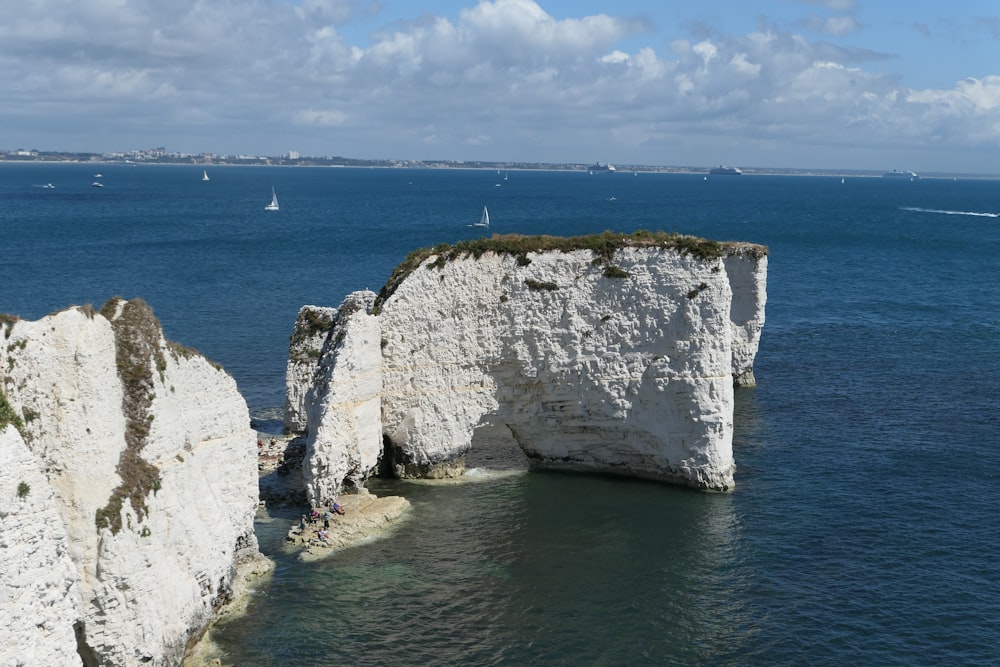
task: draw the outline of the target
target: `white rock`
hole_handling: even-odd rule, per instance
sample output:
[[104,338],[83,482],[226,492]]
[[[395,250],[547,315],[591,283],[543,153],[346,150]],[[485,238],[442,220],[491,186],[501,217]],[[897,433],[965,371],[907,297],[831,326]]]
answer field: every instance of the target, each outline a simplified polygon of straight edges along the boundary
[[52,505],[68,537],[69,555],[75,567],[76,586],[70,600],[79,613],[34,619],[44,625],[79,628],[84,652],[100,665],[178,664],[190,639],[202,631],[229,596],[239,562],[259,557],[252,524],[257,505],[256,442],[246,406],[231,377],[199,355],[166,343],[155,319],[149,334],[160,359],[149,358],[150,380],[144,388],[152,398],[147,411],[148,434],[137,456],[160,478],[155,491],[142,496],[138,510],[126,498],[120,512],[122,530],[97,529],[96,518],[123,480],[119,473],[127,435],[126,394],[118,373],[115,332],[107,318],[74,307],[34,322],[19,321],[8,332],[7,344],[0,350],[0,373],[10,405],[25,418],[26,441],[54,495]]
[[382,386],[379,319],[368,313],[375,294],[369,292],[351,294],[339,308],[331,334],[327,339],[315,375],[315,381],[309,394],[308,434],[303,472],[309,499],[315,506],[338,497],[346,480],[353,487],[359,487],[377,462],[382,449],[380,409]]
[[753,366],[765,318],[767,255],[755,257],[751,246],[738,246],[735,252],[724,260],[733,296],[730,315],[732,326],[733,348],[733,371],[734,383],[738,386],[755,386]]
[[337,315],[337,308],[307,305],[300,308],[292,334],[286,368],[284,423],[285,431],[292,433],[305,433],[308,428],[308,414],[307,395],[312,383],[324,345]]
[[31,452],[13,425],[0,431],[0,458],[4,463],[0,468],[0,563],[0,611],[4,620],[0,625],[0,644],[3,648],[2,665],[62,665],[79,664],[73,624],[82,614],[77,572],[70,558],[66,531],[55,505],[53,492],[42,472],[40,462]]
[[[313,407],[309,436],[322,432],[325,445],[312,468],[312,489],[340,489],[344,466],[332,464],[344,449],[376,451],[380,439],[355,425],[370,418],[373,400],[369,391],[358,397],[358,384],[370,390],[379,383],[368,376],[381,363],[381,433],[390,444],[391,465],[398,476],[437,476],[461,473],[464,454],[476,445],[475,429],[489,425],[506,425],[535,466],[610,472],[671,481],[708,489],[725,490],[733,488],[733,385],[753,383],[753,363],[764,318],[766,255],[758,245],[728,244],[725,258],[702,260],[676,251],[653,248],[622,248],[612,260],[628,277],[609,277],[590,251],[529,253],[527,266],[510,255],[487,253],[478,258],[452,259],[437,267],[433,256],[411,271],[380,306],[380,350],[373,348],[374,323],[357,336],[346,329],[332,367],[314,375],[313,397],[342,393],[337,412]],[[371,459],[355,456],[363,465]]]

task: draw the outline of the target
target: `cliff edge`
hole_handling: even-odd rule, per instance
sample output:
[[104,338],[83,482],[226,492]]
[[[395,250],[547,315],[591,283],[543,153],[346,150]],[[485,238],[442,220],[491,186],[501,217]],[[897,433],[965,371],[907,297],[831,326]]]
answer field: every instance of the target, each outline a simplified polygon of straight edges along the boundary
[[230,601],[244,569],[261,565],[252,523],[257,506],[256,446],[247,408],[232,377],[197,353],[164,340],[159,323],[144,302],[113,299],[98,313],[88,307],[73,307],[33,322],[6,317],[0,322],[0,446],[5,465],[0,477],[0,553],[5,565],[0,576],[2,617],[16,620],[0,628],[0,643],[17,664],[176,665],[222,607]]

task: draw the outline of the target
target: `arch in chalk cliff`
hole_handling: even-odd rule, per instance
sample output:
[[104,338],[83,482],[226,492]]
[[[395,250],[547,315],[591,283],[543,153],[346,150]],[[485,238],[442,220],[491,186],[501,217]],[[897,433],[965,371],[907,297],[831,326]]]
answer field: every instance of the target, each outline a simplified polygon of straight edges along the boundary
[[[311,498],[322,498],[360,480],[380,462],[382,470],[401,477],[453,476],[501,442],[516,441],[531,466],[616,473],[665,480],[716,490],[732,489],[732,425],[734,376],[752,379],[752,364],[762,323],[766,249],[746,244],[655,243],[649,237],[616,239],[607,233],[577,248],[561,244],[535,253],[522,242],[461,252],[447,246],[411,256],[395,273],[371,308],[350,310],[327,334],[310,390],[309,429],[316,464],[305,472]],[[371,406],[380,405],[379,443],[373,447],[357,406]]]
[[616,252],[614,261],[629,278],[610,278],[587,251],[532,256],[529,265],[495,253],[439,265],[428,259],[429,269],[415,270],[382,307],[383,371],[382,419],[394,471],[397,476],[445,476],[459,473],[478,426],[487,423],[507,426],[533,466],[607,472],[659,479],[722,490],[732,486],[732,358],[729,310],[732,294],[721,259],[701,260],[672,251],[627,249]]

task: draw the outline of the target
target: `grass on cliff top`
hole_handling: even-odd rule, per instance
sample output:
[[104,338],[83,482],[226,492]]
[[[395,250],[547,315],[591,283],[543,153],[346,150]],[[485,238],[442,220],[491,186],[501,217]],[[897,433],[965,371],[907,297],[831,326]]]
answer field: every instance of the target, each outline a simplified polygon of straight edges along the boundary
[[509,235],[499,235],[418,249],[410,253],[395,269],[376,299],[372,313],[377,314],[385,301],[389,298],[408,275],[430,257],[437,255],[436,261],[430,266],[441,268],[449,261],[471,256],[477,259],[487,252],[516,256],[522,266],[531,263],[526,254],[542,252],[589,250],[593,252],[598,263],[610,263],[616,251],[625,248],[658,248],[671,249],[704,260],[721,258],[737,251],[760,257],[767,254],[767,248],[759,245],[715,241],[682,234],[641,230],[629,234],[607,231],[592,235],[573,237]]
[[290,339],[290,348],[298,348],[307,339],[315,335],[327,332],[332,328],[334,321],[334,313],[302,308],[300,311]]

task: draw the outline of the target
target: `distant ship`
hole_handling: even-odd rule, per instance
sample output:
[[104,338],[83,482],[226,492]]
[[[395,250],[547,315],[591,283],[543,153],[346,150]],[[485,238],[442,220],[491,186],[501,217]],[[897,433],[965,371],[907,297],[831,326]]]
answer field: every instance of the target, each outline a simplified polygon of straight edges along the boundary
[[920,178],[914,171],[901,171],[893,170],[893,171],[884,173],[882,178],[909,180],[916,180]]
[[612,172],[616,171],[616,167],[611,164],[603,164],[598,162],[593,165],[589,166],[588,169],[590,172],[603,171],[607,171]]
[[712,175],[741,175],[743,172],[738,168],[722,165],[710,169],[709,174]]

